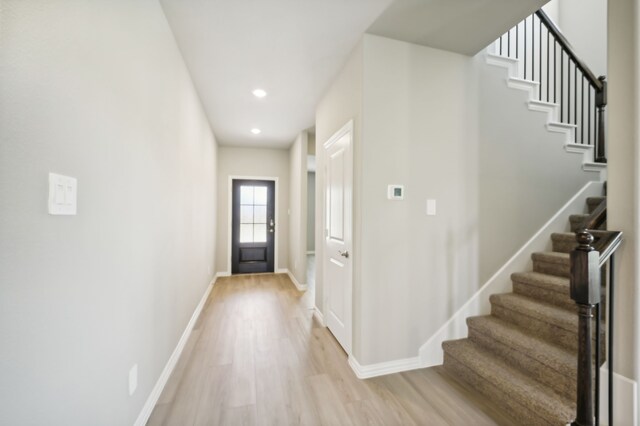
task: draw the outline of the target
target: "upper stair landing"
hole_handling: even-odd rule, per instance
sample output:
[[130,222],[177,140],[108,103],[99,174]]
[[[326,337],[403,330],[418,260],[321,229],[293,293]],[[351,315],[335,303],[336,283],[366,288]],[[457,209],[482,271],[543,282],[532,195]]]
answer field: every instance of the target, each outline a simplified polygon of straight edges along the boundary
[[524,0],[507,2],[500,0],[488,0],[480,2],[473,2],[461,0],[395,0],[389,6],[368,29],[367,33],[472,56],[476,54],[525,17],[542,7],[548,1],[540,0]]

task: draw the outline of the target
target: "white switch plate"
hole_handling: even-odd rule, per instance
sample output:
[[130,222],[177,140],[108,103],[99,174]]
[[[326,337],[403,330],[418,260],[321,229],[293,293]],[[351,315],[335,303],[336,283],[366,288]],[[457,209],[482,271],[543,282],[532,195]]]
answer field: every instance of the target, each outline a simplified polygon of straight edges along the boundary
[[138,381],[138,365],[136,364],[130,369],[129,374],[129,396],[133,395],[137,387]]
[[436,214],[436,200],[434,199],[427,199],[426,208],[426,214],[430,216],[435,216]]
[[49,187],[48,210],[49,214],[54,215],[77,215],[77,179],[72,177],[64,176],[52,173],[49,173]]

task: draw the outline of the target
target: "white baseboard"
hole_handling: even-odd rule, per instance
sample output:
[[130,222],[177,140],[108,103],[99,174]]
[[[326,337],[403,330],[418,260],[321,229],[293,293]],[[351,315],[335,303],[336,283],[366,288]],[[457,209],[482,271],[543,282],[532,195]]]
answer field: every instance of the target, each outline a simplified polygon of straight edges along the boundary
[[309,255],[315,255],[315,251],[307,251],[306,254]]
[[365,379],[390,374],[413,370],[425,367],[419,357],[415,357],[368,365],[361,365],[351,354],[348,359],[349,364],[356,375],[360,379]]
[[299,291],[303,292],[307,290],[308,288],[307,284],[302,284],[298,282],[293,273],[287,269],[286,272],[293,283],[298,290]]
[[218,277],[221,276],[219,272],[208,286],[198,305],[196,307],[183,333],[155,385],[145,403],[134,425],[135,426],[145,426],[167,382],[177,363],[188,340],[194,326]]
[[275,270],[275,273],[287,273],[289,272],[287,268],[280,268]]
[[[229,272],[218,272],[215,277],[215,279],[219,278],[220,277],[227,277],[231,276],[231,273]],[[215,280],[214,281],[215,283]]]
[[[614,372],[614,418],[615,426],[637,426],[639,423],[637,402],[638,395],[637,382]],[[600,371],[600,425],[608,425],[608,369],[603,367]]]
[[490,305],[489,298],[491,294],[508,292],[512,290],[511,273],[531,270],[532,265],[530,256],[532,252],[549,250],[551,245],[549,236],[553,232],[566,232],[568,225],[568,216],[577,212],[582,212],[585,207],[585,201],[586,197],[602,195],[603,182],[589,182],[560,209],[540,230],[526,243],[460,308],[419,349],[419,356],[424,366],[442,365],[443,357],[442,342],[467,337],[466,319],[471,316],[484,315],[490,313]]
[[315,318],[322,327],[326,327],[324,320],[323,313],[315,306],[314,305],[313,312],[313,317],[315,317]]

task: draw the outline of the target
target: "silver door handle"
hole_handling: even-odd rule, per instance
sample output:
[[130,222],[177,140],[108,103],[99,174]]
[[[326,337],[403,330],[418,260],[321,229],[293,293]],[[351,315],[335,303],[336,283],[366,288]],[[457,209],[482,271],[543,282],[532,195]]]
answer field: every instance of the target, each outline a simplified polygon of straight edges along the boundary
[[338,250],[339,254],[344,257],[347,258],[349,258],[349,253],[348,251],[344,251],[344,252],[340,250]]

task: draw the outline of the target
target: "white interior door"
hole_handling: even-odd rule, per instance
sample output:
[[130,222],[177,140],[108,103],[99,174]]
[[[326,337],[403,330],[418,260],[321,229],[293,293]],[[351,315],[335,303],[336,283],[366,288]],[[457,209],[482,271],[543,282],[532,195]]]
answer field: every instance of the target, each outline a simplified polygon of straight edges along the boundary
[[327,326],[348,354],[351,350],[352,322],[352,183],[352,140],[353,126],[351,121],[324,144],[325,154],[325,198],[326,202],[325,225],[324,260],[325,318]]

